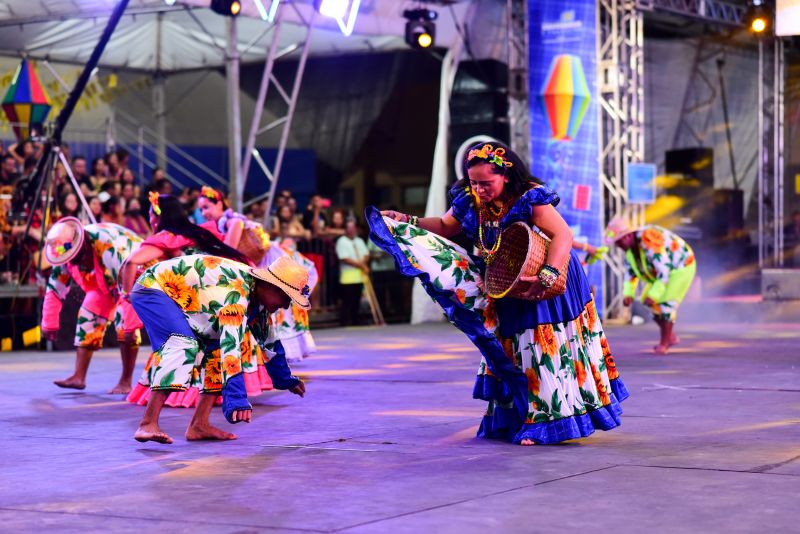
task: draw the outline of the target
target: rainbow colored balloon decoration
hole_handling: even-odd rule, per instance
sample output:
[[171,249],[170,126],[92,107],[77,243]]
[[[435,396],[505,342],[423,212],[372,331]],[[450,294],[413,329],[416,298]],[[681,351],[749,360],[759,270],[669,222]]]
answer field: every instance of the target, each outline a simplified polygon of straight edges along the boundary
[[573,55],[563,54],[554,57],[551,63],[548,74],[540,91],[540,101],[551,131],[551,139],[565,141],[574,140],[590,102],[590,94],[580,58]]
[[44,124],[51,107],[49,98],[43,87],[34,67],[27,60],[23,59],[15,74],[11,84],[2,101],[2,108],[7,118],[12,123],[16,138],[20,141],[30,138],[30,125]]

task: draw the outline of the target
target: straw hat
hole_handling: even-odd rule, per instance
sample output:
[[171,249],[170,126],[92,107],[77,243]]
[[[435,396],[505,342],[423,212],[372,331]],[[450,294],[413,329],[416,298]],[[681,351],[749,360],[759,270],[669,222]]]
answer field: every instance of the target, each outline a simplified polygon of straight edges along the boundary
[[604,242],[610,246],[615,244],[621,238],[635,231],[624,217],[616,216],[610,220],[604,235]]
[[44,249],[45,257],[50,264],[56,266],[64,264],[73,259],[80,252],[84,239],[84,232],[82,223],[76,217],[64,217],[56,222],[47,233],[45,245]]
[[309,277],[307,271],[301,266],[287,257],[280,257],[269,265],[266,269],[260,268],[250,268],[250,274],[256,278],[274,285],[280,288],[300,307],[306,309],[310,309],[310,303],[309,299],[310,289],[308,282]]

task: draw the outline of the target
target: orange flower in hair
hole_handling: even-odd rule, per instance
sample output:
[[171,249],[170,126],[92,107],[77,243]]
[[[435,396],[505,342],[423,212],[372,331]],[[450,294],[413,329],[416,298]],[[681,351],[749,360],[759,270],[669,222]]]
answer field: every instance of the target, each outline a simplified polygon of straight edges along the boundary
[[148,199],[155,214],[161,216],[161,210],[159,206],[159,197],[160,197],[159,193],[155,191],[151,191],[148,196]]
[[467,161],[470,161],[475,158],[484,160],[488,163],[492,163],[500,167],[512,167],[513,163],[507,160],[503,157],[506,152],[504,148],[500,147],[496,148],[490,144],[485,144],[479,149],[474,149],[470,150],[467,156]]
[[210,187],[206,186],[202,186],[200,192],[201,196],[207,198],[216,202],[219,202],[223,200],[222,194],[218,191]]

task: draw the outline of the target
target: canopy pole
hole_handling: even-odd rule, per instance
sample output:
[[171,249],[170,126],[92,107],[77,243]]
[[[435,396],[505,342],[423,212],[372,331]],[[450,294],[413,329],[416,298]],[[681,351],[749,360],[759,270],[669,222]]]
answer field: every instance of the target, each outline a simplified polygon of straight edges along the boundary
[[236,17],[226,17],[227,33],[226,74],[227,82],[228,104],[229,172],[229,194],[233,209],[239,212],[242,208],[244,185],[241,170],[241,150],[242,146],[240,116],[239,81],[240,77],[239,70],[240,61],[237,42],[238,41],[236,21]]

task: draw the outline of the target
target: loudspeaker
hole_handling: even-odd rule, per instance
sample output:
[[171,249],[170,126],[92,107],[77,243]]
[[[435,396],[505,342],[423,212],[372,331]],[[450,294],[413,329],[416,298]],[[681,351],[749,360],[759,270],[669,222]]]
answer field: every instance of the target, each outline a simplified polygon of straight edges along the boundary
[[697,187],[704,187],[713,188],[714,184],[714,171],[713,167],[714,155],[712,148],[700,147],[688,148],[668,150],[665,155],[665,170],[667,174],[683,174],[686,178],[697,180]]
[[744,191],[736,189],[714,189],[712,197],[712,205],[711,216],[706,226],[709,234],[712,238],[720,239],[731,238],[741,233],[744,229]]

